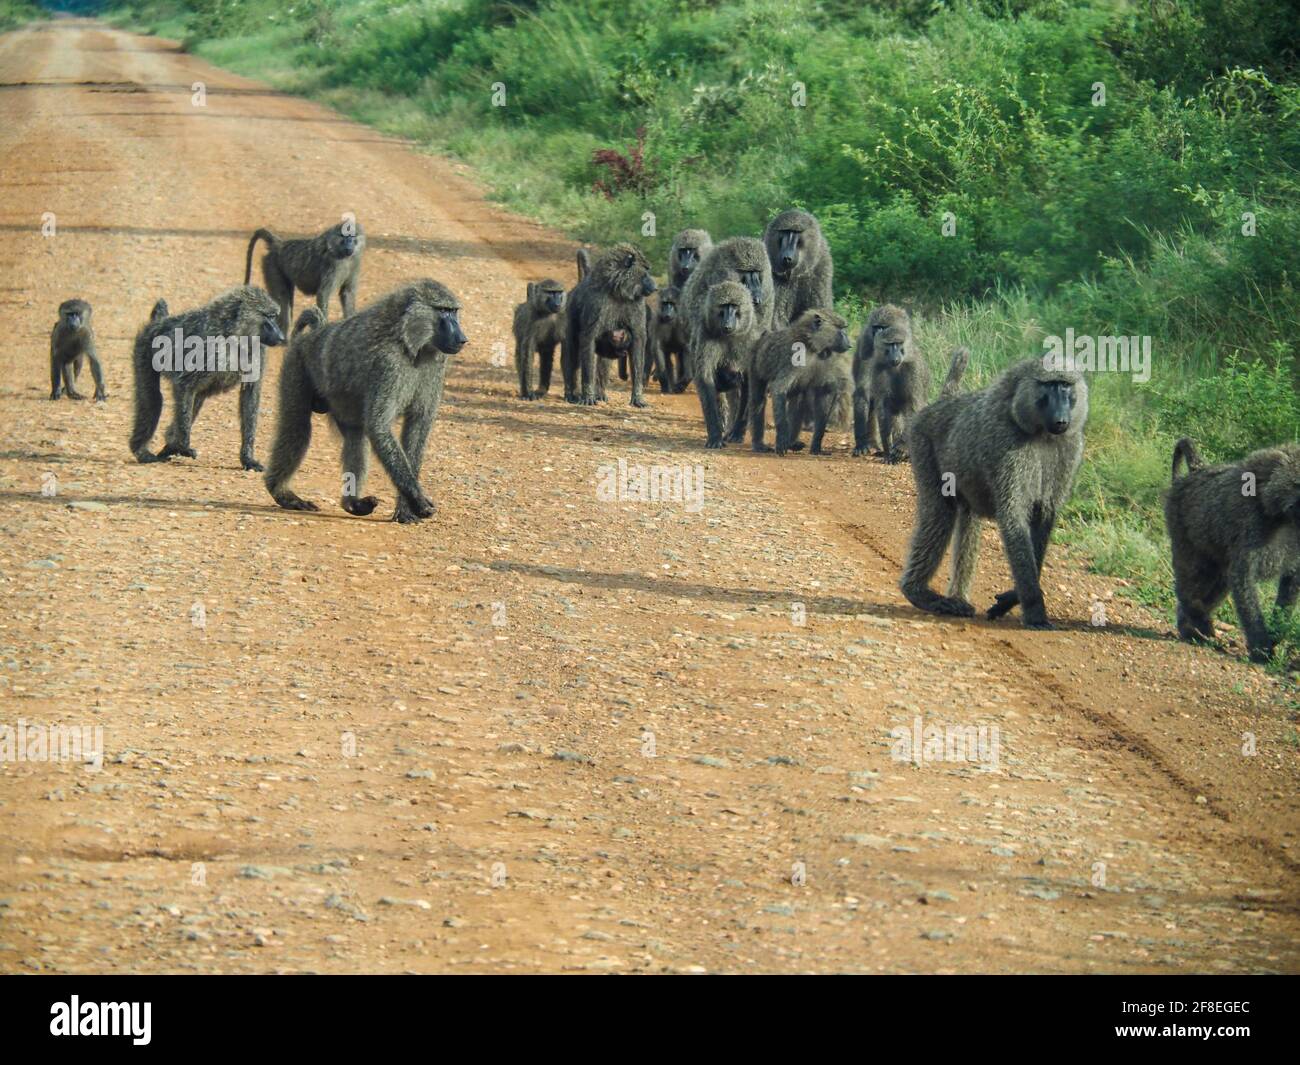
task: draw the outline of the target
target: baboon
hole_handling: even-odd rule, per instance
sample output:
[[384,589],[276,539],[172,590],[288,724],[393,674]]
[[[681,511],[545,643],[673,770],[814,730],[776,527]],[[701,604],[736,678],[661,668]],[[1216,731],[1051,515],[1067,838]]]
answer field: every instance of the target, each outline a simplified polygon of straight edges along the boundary
[[344,221],[311,238],[283,240],[267,229],[258,229],[250,240],[247,248],[245,286],[250,283],[254,246],[259,239],[266,241],[267,250],[262,259],[262,271],[266,289],[281,307],[280,329],[287,334],[293,314],[295,288],[310,296],[315,296],[317,305],[328,318],[330,300],[337,292],[345,318],[355,313],[356,293],[366,241],[362,228],[357,222]]
[[891,304],[884,304],[873,309],[857,340],[853,360],[853,412],[855,444],[853,456],[866,455],[871,448],[881,449],[877,412],[870,408],[870,386],[875,345],[875,337],[893,325],[904,327],[910,339],[910,317],[906,311]]
[[846,329],[848,323],[832,310],[815,308],[804,311],[789,325],[766,334],[754,348],[749,367],[749,419],[752,450],[759,452],[773,451],[764,441],[767,394],[771,392],[777,436],[775,451],[780,455],[803,447],[798,441],[804,409],[810,410],[814,421],[811,454],[822,454],[822,442],[827,423],[838,400],[851,390],[851,368],[846,354],[851,346]]
[[773,321],[773,328],[783,328],[807,310],[815,308],[830,308],[833,304],[833,267],[831,253],[816,218],[810,213],[800,210],[786,210],[775,216],[764,229],[763,240],[770,262],[775,289]]
[[[369,515],[380,502],[375,496],[362,496],[371,446],[399,494],[392,520],[406,524],[432,516],[436,508],[418,483],[424,451],[442,397],[447,360],[469,341],[459,323],[460,302],[443,284],[425,278],[397,289],[348,319],[326,325],[321,311],[309,308],[299,319],[280,374],[279,420],[264,483],[279,507],[313,512],[319,507],[295,494],[287,485],[304,458],[310,442],[312,413],[327,413],[342,436],[343,487],[341,505],[351,515]],[[393,433],[393,421],[403,417],[400,445]]]
[[763,243],[755,238],[733,237],[713,246],[704,256],[699,266],[690,275],[682,291],[678,314],[684,315],[692,352],[694,348],[694,332],[702,325],[709,289],[722,281],[738,281],[749,291],[755,310],[755,326],[759,335],[771,329],[774,299],[771,267]]
[[50,375],[51,385],[50,400],[57,400],[64,392],[72,401],[86,398],[75,389],[75,380],[81,371],[84,361],[89,361],[95,385],[94,399],[101,402],[107,399],[101,366],[97,356],[94,332],[91,323],[92,311],[90,303],[80,299],[69,299],[60,305],[58,319],[51,332],[50,351]]
[[677,393],[683,392],[693,376],[687,358],[688,343],[685,320],[679,310],[681,291],[677,286],[670,286],[660,291],[654,313],[652,332],[656,371],[662,391]]
[[[129,448],[141,464],[168,460],[175,455],[198,457],[190,445],[191,428],[207,397],[240,387],[240,462],[244,469],[260,471],[263,467],[253,455],[265,359],[260,347],[282,345],[286,338],[279,325],[281,307],[264,291],[251,285],[229,290],[205,306],[172,316],[164,299],[155,304],[149,321],[136,337],[132,356],[135,388],[133,428]],[[165,446],[155,455],[146,448],[157,426],[162,408],[161,377],[169,379],[173,398],[173,419],[165,433]]]
[[[974,609],[967,599],[978,555],[980,518],[992,518],[997,522],[1016,587],[999,595],[986,615],[993,619],[1022,604],[1024,626],[1039,629],[1050,628],[1040,583],[1040,574],[1056,515],[1068,497],[1083,454],[1083,431],[1087,416],[1087,384],[1078,372],[1048,369],[1039,357],[1009,367],[982,391],[943,397],[916,414],[907,434],[917,492],[916,521],[900,586],[907,599],[921,610],[963,617],[973,616]],[[941,595],[928,588],[950,540],[954,543],[948,595]]]
[[[1174,447],[1170,488],[1164,502],[1166,525],[1171,540],[1179,638],[1189,641],[1214,639],[1213,613],[1230,592],[1252,660],[1268,661],[1275,643],[1265,622],[1257,590],[1257,582],[1278,577],[1276,607],[1290,611],[1300,587],[1300,444],[1286,444],[1257,451],[1236,463],[1205,467],[1194,444],[1184,437]],[[1187,464],[1188,473],[1179,477],[1180,461]]]
[[708,232],[702,229],[683,229],[675,236],[669,252],[668,265],[668,274],[669,286],[681,289],[707,253],[712,249],[713,243]]
[[[582,269],[582,252],[579,256],[580,281],[568,298],[566,326],[562,346],[562,367],[565,383],[565,397],[568,402],[592,405],[604,398],[607,371],[598,350],[603,340],[617,345],[621,331],[626,331],[632,371],[631,405],[644,408],[645,360],[647,349],[647,319],[644,298],[657,290],[644,254],[630,243],[617,245],[598,256],[587,270]],[[579,370],[581,374],[581,394],[578,389]]]
[[[723,281],[711,287],[706,295],[702,319],[693,332],[692,344],[696,367],[696,384],[707,431],[706,448],[715,449],[724,447],[724,441],[740,442],[744,435],[746,365],[758,336],[756,325],[756,310],[748,290],[739,281]],[[728,415],[725,435],[718,394],[736,393],[731,399],[732,407]]]
[[[627,329],[617,328],[602,332],[596,339],[596,353],[603,359],[617,360],[620,380],[628,380],[628,360],[631,349],[631,334]],[[576,253],[579,282],[590,272],[592,260],[589,249],[581,248]],[[605,401],[608,379],[608,367],[603,363],[598,363],[598,379],[597,394],[599,400]],[[648,383],[651,360],[649,349],[651,314],[647,303],[647,345],[645,378]]]
[[[906,458],[905,436],[907,424],[930,400],[931,376],[928,364],[916,348],[907,311],[888,306],[871,341],[873,354],[864,364],[867,372],[868,424],[877,423],[881,452],[888,463],[896,463]],[[950,358],[950,368],[942,390],[945,395],[955,393],[969,359],[969,351],[959,347]],[[855,431],[855,455],[859,440]]]
[[[519,385],[519,399],[536,400],[549,392],[556,346],[562,343],[565,317],[562,313],[565,296],[564,286],[553,278],[528,283],[526,300],[517,306],[514,313],[515,359]],[[532,357],[535,352],[539,358],[539,388],[534,389],[532,382]]]

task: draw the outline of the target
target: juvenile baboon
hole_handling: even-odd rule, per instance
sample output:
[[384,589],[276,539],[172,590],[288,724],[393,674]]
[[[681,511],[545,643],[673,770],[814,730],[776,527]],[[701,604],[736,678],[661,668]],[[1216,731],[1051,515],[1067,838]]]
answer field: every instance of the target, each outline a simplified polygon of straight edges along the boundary
[[702,326],[709,289],[722,281],[738,281],[749,291],[755,310],[755,327],[759,336],[771,329],[774,299],[771,267],[763,243],[755,238],[733,237],[713,246],[704,256],[700,264],[690,275],[683,289],[678,314],[684,314],[690,350],[694,352],[694,333]]
[[668,260],[668,277],[670,286],[680,289],[684,287],[688,278],[700,264],[705,256],[714,246],[709,233],[702,229],[691,229],[687,228],[677,233],[670,248]]
[[[1286,444],[1257,451],[1236,463],[1205,467],[1193,443],[1185,438],[1178,441],[1173,452],[1171,486],[1164,503],[1166,525],[1171,541],[1179,637],[1185,640],[1214,639],[1213,613],[1230,592],[1252,660],[1268,661],[1275,642],[1265,622],[1257,590],[1257,582],[1279,577],[1275,604],[1284,611],[1293,607],[1300,584],[1300,444]],[[1188,474],[1179,477],[1180,460],[1187,464]]]
[[[707,431],[706,447],[713,449],[724,447],[724,441],[738,442],[743,440],[746,405],[746,366],[758,337],[755,308],[748,290],[739,281],[723,281],[711,287],[706,295],[702,317],[692,334],[696,373],[696,384]],[[719,395],[732,395],[725,434]]]
[[853,412],[855,444],[853,454],[857,456],[866,455],[872,447],[880,450],[881,444],[877,413],[870,408],[870,386],[875,349],[874,338],[891,326],[903,322],[910,338],[910,317],[905,310],[888,303],[874,308],[859,335],[853,356]]
[[[980,518],[996,519],[1016,587],[999,595],[987,615],[995,619],[1021,603],[1026,628],[1050,629],[1040,583],[1041,569],[1057,513],[1069,495],[1083,452],[1087,404],[1087,382],[1073,370],[1047,370],[1039,357],[1009,367],[982,391],[942,397],[916,415],[907,433],[917,494],[916,521],[900,586],[908,601],[922,610],[965,617],[975,614],[967,599],[978,555]],[[948,595],[940,595],[928,588],[950,540],[954,543]]]
[[58,319],[51,332],[50,353],[50,375],[51,385],[50,400],[57,400],[64,391],[71,400],[82,400],[85,396],[75,390],[75,380],[81,371],[84,361],[89,361],[95,385],[95,401],[105,401],[107,397],[100,363],[97,357],[94,332],[91,324],[92,310],[89,303],[80,299],[69,299],[60,305]]
[[688,342],[686,324],[680,310],[681,290],[675,286],[670,286],[660,291],[654,312],[654,320],[652,332],[657,377],[663,392],[682,393],[693,375],[687,359]]
[[[566,327],[562,345],[562,367],[565,383],[565,397],[568,402],[593,405],[603,398],[608,371],[598,350],[604,340],[615,346],[621,330],[627,332],[632,371],[631,405],[644,408],[645,361],[647,350],[647,322],[645,298],[656,290],[645,255],[632,244],[619,244],[599,255],[584,273],[579,259],[581,278],[568,300]],[[581,374],[581,394],[578,389],[579,370]],[[617,347],[607,346],[606,350],[618,351]]]
[[[369,447],[373,448],[399,495],[392,520],[406,524],[432,516],[436,507],[420,486],[419,477],[426,443],[442,397],[447,360],[468,342],[459,322],[459,300],[441,283],[427,279],[404,285],[346,320],[326,325],[320,311],[311,308],[299,319],[281,371],[279,421],[264,483],[277,504],[289,510],[318,510],[286,486],[300,465],[310,443],[312,413],[327,413],[342,436],[343,510],[355,515],[370,514],[380,501],[374,496],[361,496],[368,469]],[[393,433],[393,421],[403,418],[400,445]]]
[[[140,463],[166,461],[174,455],[197,457],[190,445],[191,428],[207,397],[240,387],[240,462],[244,469],[259,470],[263,468],[253,454],[265,360],[261,347],[284,344],[285,336],[279,325],[280,307],[260,287],[244,286],[231,289],[205,306],[173,316],[162,299],[155,304],[149,321],[134,340],[133,361],[135,389],[133,429],[129,447]],[[155,455],[146,448],[158,424],[162,406],[161,377],[169,379],[173,400],[173,419],[165,433],[165,446]]]
[[[553,279],[546,279],[540,282],[528,282],[526,300],[517,306],[514,313],[515,359],[519,385],[519,399],[535,400],[549,393],[555,350],[562,342],[566,318],[562,313],[565,296],[564,285]],[[539,388],[534,389],[532,382],[532,357],[535,352],[539,358]]]
[[[878,424],[881,453],[890,464],[906,459],[905,435],[907,424],[930,400],[931,374],[927,362],[916,348],[907,311],[894,307],[887,307],[872,340],[873,354],[867,362],[868,423]],[[951,356],[948,376],[943,386],[943,394],[950,394],[956,391],[969,359],[969,351],[957,348]],[[855,455],[858,442],[855,432]]]
[[804,410],[810,410],[813,419],[812,454],[821,454],[826,425],[837,402],[851,390],[851,368],[847,353],[851,346],[846,329],[847,321],[830,309],[811,308],[798,316],[790,325],[767,333],[755,346],[749,366],[749,418],[752,449],[758,453],[774,450],[764,442],[766,399],[770,391],[777,434],[775,450],[779,455],[803,447],[798,441]]
[[763,241],[770,261],[775,290],[772,328],[783,328],[807,310],[815,308],[830,308],[833,304],[833,269],[831,253],[816,218],[806,211],[792,209],[781,212],[770,221],[763,234]]
[[254,246],[259,239],[265,241],[267,250],[262,259],[262,269],[266,290],[281,306],[280,329],[287,334],[293,313],[295,287],[308,296],[315,296],[317,305],[328,318],[330,300],[337,292],[345,318],[355,312],[356,293],[366,241],[362,227],[353,221],[344,221],[311,238],[283,240],[267,229],[258,229],[250,240],[247,248],[245,286],[250,283]]

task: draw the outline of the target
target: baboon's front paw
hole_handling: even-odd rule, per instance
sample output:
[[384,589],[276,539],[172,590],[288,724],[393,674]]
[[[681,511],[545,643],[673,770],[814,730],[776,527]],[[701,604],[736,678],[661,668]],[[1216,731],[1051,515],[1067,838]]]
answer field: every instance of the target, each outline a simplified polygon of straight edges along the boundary
[[935,612],[940,614],[957,617],[970,618],[974,616],[976,611],[973,605],[962,599],[951,597],[944,597],[935,604]]
[[96,402],[101,403],[105,402],[107,400],[108,396],[107,392],[99,392],[95,394],[94,398]]
[[395,509],[392,519],[395,522],[404,524],[419,523],[426,515],[422,515],[416,512],[404,501],[399,501]]
[[520,398],[529,401],[534,401],[541,398],[542,393],[536,390],[532,390],[525,393],[522,393]]
[[989,620],[995,620],[1005,615],[1019,603],[1018,593],[1013,590],[996,595],[994,604],[987,609],[986,616]]
[[599,402],[596,396],[592,395],[583,395],[578,401],[580,405],[587,406],[594,406]]
[[52,401],[56,401],[60,398],[61,392],[57,390],[50,393],[48,398]]
[[800,441],[790,444],[788,450],[797,452],[804,450],[806,446],[804,442]]
[[774,450],[771,445],[764,443],[756,443],[752,445],[752,450],[757,453],[770,453]]
[[650,407],[648,403],[643,397],[633,396],[630,401],[631,406],[639,408],[645,408]]
[[809,454],[821,456],[827,453],[820,445],[814,445],[809,448]]
[[1023,627],[1034,630],[1053,630],[1057,627],[1045,616],[1032,618],[1026,617],[1023,621]]
[[241,457],[241,464],[244,470],[259,472],[264,472],[264,466],[254,458],[248,457]]
[[576,393],[566,392],[564,397],[566,402],[572,404],[576,404],[579,402],[579,398]]
[[690,380],[686,379],[675,383],[672,390],[675,393],[683,393],[690,384]]
[[852,457],[861,457],[869,455],[869,448],[862,446],[855,446],[852,452]]
[[706,440],[706,448],[711,450],[722,449],[724,446],[724,441],[720,438],[710,438]]
[[410,508],[414,514],[421,518],[425,518],[433,516],[436,512],[436,504],[421,492],[421,495],[410,503]]
[[344,497],[342,501],[342,507],[349,513],[356,516],[363,516],[368,515],[376,509],[380,501],[375,495],[364,497]]
[[884,456],[884,461],[889,465],[898,464],[904,462],[907,458],[906,451],[896,448],[888,452]]
[[69,399],[78,401],[83,400],[87,397],[83,394],[69,389],[66,393]]
[[320,509],[317,505],[292,493],[285,493],[274,498],[277,505],[284,509],[296,511],[315,512]]

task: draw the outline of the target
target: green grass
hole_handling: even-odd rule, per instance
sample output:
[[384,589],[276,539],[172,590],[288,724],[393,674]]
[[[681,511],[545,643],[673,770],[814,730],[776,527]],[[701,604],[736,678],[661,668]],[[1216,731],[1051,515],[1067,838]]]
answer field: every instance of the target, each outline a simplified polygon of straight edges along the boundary
[[[1191,0],[1176,5],[1104,0],[819,0],[410,0],[137,0],[116,6],[119,21],[176,37],[212,62],[326,102],[347,115],[470,162],[499,201],[588,242],[634,239],[661,262],[673,231],[702,224],[716,236],[757,232],[775,210],[794,204],[817,212],[835,254],[838,305],[857,323],[872,303],[886,299],[913,307],[922,345],[940,376],[958,342],[974,351],[967,386],[982,384],[1008,362],[1041,352],[1045,335],[1151,336],[1153,376],[1144,384],[1113,373],[1093,376],[1087,459],[1060,535],[1100,572],[1125,578],[1127,592],[1172,616],[1168,551],[1159,505],[1174,439],[1192,434],[1215,461],[1300,434],[1295,378],[1300,330],[1300,96],[1293,19],[1285,0]],[[629,150],[644,130],[645,164],[632,187],[593,191],[609,175],[591,161],[594,149]],[[655,215],[656,235],[643,236],[645,212]]]
[[38,5],[27,0],[0,0],[0,32],[12,29],[24,23],[43,17],[45,13]]

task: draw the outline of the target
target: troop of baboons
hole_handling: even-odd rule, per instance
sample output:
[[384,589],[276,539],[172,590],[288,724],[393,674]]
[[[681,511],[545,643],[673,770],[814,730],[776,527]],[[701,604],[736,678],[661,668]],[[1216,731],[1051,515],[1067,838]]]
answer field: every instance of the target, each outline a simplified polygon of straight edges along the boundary
[[[970,352],[958,347],[936,397],[906,309],[888,303],[873,308],[855,343],[833,305],[831,252],[815,216],[803,210],[778,212],[759,237],[734,236],[716,243],[704,229],[683,229],[673,240],[661,289],[643,252],[631,243],[576,254],[577,284],[570,290],[553,277],[530,282],[513,318],[518,398],[534,402],[548,395],[558,348],[566,402],[588,406],[606,401],[611,361],[630,384],[631,406],[646,407],[645,387],[653,374],[666,394],[696,386],[709,449],[742,442],[748,429],[753,452],[801,451],[800,433],[811,428],[810,454],[821,456],[827,427],[852,421],[854,457],[876,452],[888,463],[910,460],[916,488],[915,523],[899,588],[913,605],[928,612],[969,618],[981,518],[996,521],[1014,582],[985,612],[993,620],[1020,606],[1026,628],[1051,628],[1040,580],[1049,539],[1082,462],[1089,390],[1082,374],[1036,358],[1011,366],[980,391],[960,391]],[[366,237],[352,218],[313,237],[286,240],[259,228],[248,242],[244,282],[201,307],[174,316],[160,299],[135,340],[132,356],[135,392],[130,450],[142,464],[195,455],[190,430],[208,396],[240,387],[240,465],[261,472],[254,450],[262,365],[245,365],[240,338],[271,347],[288,343],[280,374],[278,421],[264,484],[278,506],[300,512],[319,509],[288,488],[310,445],[313,414],[326,414],[342,438],[342,508],[351,515],[372,514],[380,500],[362,494],[372,448],[398,494],[392,520],[406,524],[432,517],[436,507],[420,485],[421,462],[441,402],[448,358],[469,343],[459,321],[460,302],[443,284],[427,279],[404,284],[358,312],[355,303]],[[1278,576],[1277,607],[1290,609],[1300,588],[1300,443],[1260,450],[1233,464],[1206,467],[1190,439],[1176,444],[1164,512],[1172,547],[1179,637],[1213,640],[1212,614],[1230,593],[1252,658],[1266,661],[1276,645],[1261,611],[1256,582]],[[108,399],[86,300],[61,303],[50,346],[50,399],[82,399],[74,380],[89,361],[98,401]],[[160,451],[148,447],[161,415],[163,377],[169,381],[174,411]],[[316,299],[287,336],[296,290]],[[947,594],[929,586],[952,544]],[[263,289],[250,285],[254,248],[263,240]],[[764,442],[769,398],[776,431],[775,445]],[[337,295],[343,318],[329,322],[329,305]]]

